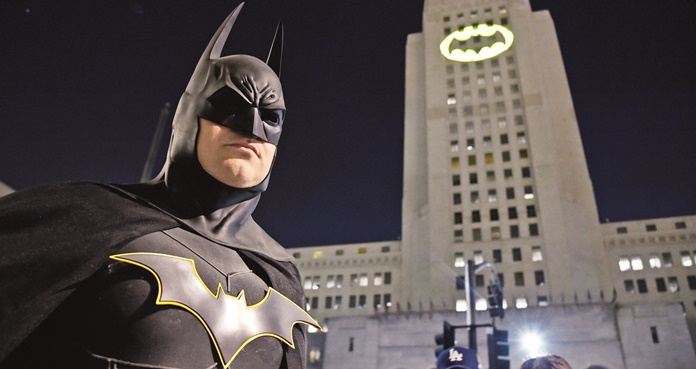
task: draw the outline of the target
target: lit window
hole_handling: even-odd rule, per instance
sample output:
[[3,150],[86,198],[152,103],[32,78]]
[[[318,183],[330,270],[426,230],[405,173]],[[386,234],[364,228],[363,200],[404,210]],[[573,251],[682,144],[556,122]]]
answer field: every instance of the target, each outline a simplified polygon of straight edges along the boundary
[[494,157],[492,153],[486,153],[484,157],[485,164],[494,164]]
[[329,289],[334,288],[336,284],[335,281],[334,275],[329,275],[328,277],[327,275],[327,280],[326,285],[327,289]]
[[457,299],[455,308],[457,312],[466,312],[468,307],[466,299]]
[[318,290],[320,287],[320,281],[321,277],[320,276],[316,276],[313,278],[312,285],[312,290]]
[[515,307],[518,309],[524,309],[528,307],[527,297],[518,297],[516,300]]
[[534,197],[532,186],[524,186],[524,198],[527,199],[533,199]]
[[459,141],[455,140],[451,140],[453,141],[450,141],[450,151],[453,152],[458,152],[459,150]]
[[506,14],[507,12],[507,10],[505,6],[499,6],[499,8],[498,9],[500,14]]
[[455,105],[456,103],[456,99],[454,94],[450,94],[448,97],[447,101],[447,105]]
[[661,262],[660,257],[656,254],[651,254],[649,257],[649,263],[651,268],[661,268]]
[[460,161],[459,157],[455,157],[451,158],[451,165],[452,169],[456,169],[460,168]]
[[507,122],[505,118],[498,118],[498,124],[499,128],[506,128],[507,126]]
[[473,150],[475,147],[475,140],[474,138],[470,138],[468,139],[467,140],[467,144],[466,149],[469,151]]
[[475,307],[476,311],[486,311],[488,307],[487,302],[488,301],[484,298],[480,298],[480,297],[476,299]]
[[342,296],[335,296],[333,308],[335,310],[341,309],[340,308],[342,301]]
[[456,252],[455,255],[454,266],[457,267],[464,267],[466,263],[464,256],[462,252]]
[[366,273],[361,273],[359,279],[359,286],[364,287],[368,286],[369,282],[368,277]]
[[367,248],[365,247],[360,247],[358,250],[358,254],[366,254],[367,252]]
[[499,72],[494,72],[493,75],[492,79],[494,83],[499,83],[501,80],[501,76]]
[[537,296],[538,306],[543,307],[545,307],[549,305],[547,296]]
[[374,286],[381,286],[383,283],[382,273],[378,272],[374,274],[374,277],[373,282]]
[[477,191],[472,191],[470,194],[470,202],[473,203],[479,203],[480,199],[479,196],[479,192]]
[[620,271],[626,271],[630,270],[631,266],[630,259],[627,257],[620,257],[618,263]]
[[474,251],[474,256],[473,258],[474,264],[480,264],[484,262],[483,256],[481,251]]
[[303,287],[305,288],[303,289],[310,290],[312,287],[312,278],[310,277],[305,277]]
[[526,137],[524,132],[517,132],[517,142],[520,143],[526,143]]
[[488,190],[488,202],[491,203],[496,202],[497,200],[497,194],[495,189],[492,189]]
[[631,266],[633,270],[641,270],[643,269],[643,265],[642,260],[640,257],[641,256],[632,256],[631,259]]
[[541,261],[543,260],[543,256],[541,251],[541,247],[539,246],[533,246],[532,249],[532,261],[535,262]]
[[483,139],[483,146],[486,148],[490,148],[492,145],[492,141],[491,136],[484,136]]
[[313,254],[313,258],[316,259],[321,258],[323,255],[323,251],[315,251]]
[[693,266],[693,261],[689,252],[687,251],[683,251],[680,253],[682,266],[686,267],[690,267]]
[[669,291],[672,292],[678,292],[679,290],[678,282],[677,277],[668,277],[668,281]]
[[478,85],[482,85],[485,84],[485,76],[483,75],[478,75],[477,78],[477,83]]

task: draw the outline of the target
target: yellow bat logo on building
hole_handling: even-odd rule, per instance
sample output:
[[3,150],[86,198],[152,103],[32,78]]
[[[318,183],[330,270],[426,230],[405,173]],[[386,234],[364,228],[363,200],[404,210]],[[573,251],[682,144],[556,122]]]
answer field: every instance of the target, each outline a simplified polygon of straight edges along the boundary
[[[440,50],[442,55],[450,60],[462,62],[473,62],[488,59],[499,55],[510,48],[514,40],[514,35],[509,29],[501,25],[493,24],[494,25],[481,24],[474,26],[468,26],[453,32],[446,37],[440,44]],[[450,50],[450,46],[453,40],[466,41],[474,37],[493,37],[496,33],[500,33],[505,41],[502,42],[498,41],[489,46],[482,47],[478,52],[473,49],[468,49],[464,50],[457,48]]]
[[236,296],[227,295],[223,290],[222,284],[218,284],[216,292],[212,292],[200,278],[192,259],[157,253],[128,253],[110,256],[112,259],[132,264],[144,268],[153,274],[158,284],[157,305],[173,305],[185,309],[198,318],[208,332],[224,367],[227,368],[242,349],[251,341],[262,336],[275,337],[293,348],[292,327],[297,323],[303,323],[321,329],[320,325],[305,311],[279,292],[269,287],[264,298],[256,304],[247,306],[243,290]]

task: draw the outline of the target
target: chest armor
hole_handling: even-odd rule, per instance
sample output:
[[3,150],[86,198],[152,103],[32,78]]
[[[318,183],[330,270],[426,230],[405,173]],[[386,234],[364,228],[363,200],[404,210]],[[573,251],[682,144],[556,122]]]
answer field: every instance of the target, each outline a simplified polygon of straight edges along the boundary
[[179,368],[284,368],[286,347],[294,348],[293,327],[296,323],[318,325],[305,311],[264,281],[267,277],[258,266],[249,265],[249,260],[233,249],[219,245],[180,228],[147,234],[130,242],[113,255],[110,262],[87,293],[78,318],[87,329],[81,343],[93,356],[132,365]]

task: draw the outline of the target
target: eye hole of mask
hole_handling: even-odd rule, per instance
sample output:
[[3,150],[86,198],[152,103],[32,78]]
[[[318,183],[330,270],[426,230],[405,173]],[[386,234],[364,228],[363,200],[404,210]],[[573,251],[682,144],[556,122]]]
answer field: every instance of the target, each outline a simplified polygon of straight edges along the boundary
[[259,109],[261,118],[265,122],[274,126],[278,126],[282,124],[284,116],[285,111],[281,109],[266,109],[263,108]]
[[224,86],[214,93],[207,99],[213,107],[215,109],[216,115],[228,116],[239,112],[244,109],[248,108],[250,105],[246,100],[235,91],[226,86]]

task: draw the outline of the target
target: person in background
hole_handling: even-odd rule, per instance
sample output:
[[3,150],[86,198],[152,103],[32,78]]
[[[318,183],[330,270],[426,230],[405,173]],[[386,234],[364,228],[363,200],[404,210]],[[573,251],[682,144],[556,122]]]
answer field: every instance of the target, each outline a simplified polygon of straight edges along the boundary
[[533,358],[527,360],[521,365],[520,369],[573,369],[570,365],[563,357],[556,355],[546,355],[542,356]]

